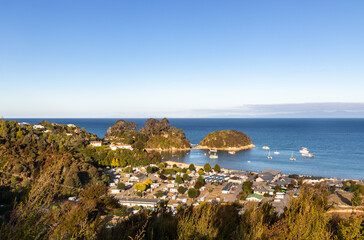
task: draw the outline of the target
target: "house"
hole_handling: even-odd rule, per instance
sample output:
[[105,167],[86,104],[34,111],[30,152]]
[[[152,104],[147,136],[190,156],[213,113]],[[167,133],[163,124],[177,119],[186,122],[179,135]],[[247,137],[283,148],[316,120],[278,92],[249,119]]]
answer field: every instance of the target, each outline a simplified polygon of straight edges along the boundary
[[264,169],[264,171],[263,169],[259,175],[261,177],[265,175],[266,177],[271,176],[273,177],[273,180],[271,181],[277,181],[282,175],[281,176],[281,171],[277,170],[268,169]]
[[91,140],[90,145],[96,147],[101,147],[102,145],[102,141],[92,141]]
[[144,174],[140,173],[138,174],[137,174],[134,176],[130,177],[130,181],[133,181],[142,182],[146,177]]
[[110,144],[110,146],[109,146],[111,150],[122,149],[134,150],[133,149],[131,145],[113,144]]
[[255,189],[254,192],[256,194],[258,194],[262,196],[267,193],[269,194],[269,191],[263,188],[259,189]]
[[120,204],[132,207],[136,206],[151,207],[153,208],[157,206],[160,202],[160,200],[159,199],[155,199],[137,198],[118,198],[118,200]]
[[258,194],[251,194],[247,196],[246,201],[253,201],[260,202],[262,200],[262,196]]
[[44,127],[44,126],[37,124],[35,125],[33,125],[33,129],[43,129]]
[[68,127],[76,127],[76,125],[72,124],[67,124]]
[[232,183],[227,183],[222,190],[222,193],[225,194],[229,194],[232,187]]
[[236,176],[231,177],[228,181],[228,182],[238,184],[243,184],[244,180],[244,179],[241,178]]
[[111,193],[114,194],[120,193],[120,190],[118,189],[111,189]]

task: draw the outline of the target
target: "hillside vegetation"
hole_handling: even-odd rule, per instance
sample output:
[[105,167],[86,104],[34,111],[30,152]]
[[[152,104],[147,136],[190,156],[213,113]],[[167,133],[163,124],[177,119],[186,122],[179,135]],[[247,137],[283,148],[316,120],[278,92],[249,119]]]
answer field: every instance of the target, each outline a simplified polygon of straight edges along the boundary
[[144,128],[143,126],[140,131],[136,131],[137,125],[131,122],[127,122],[123,120],[118,120],[115,125],[109,128],[107,133],[107,137],[114,141],[119,141],[126,144],[131,144],[133,148],[142,149],[166,150],[185,149],[190,149],[190,142],[186,137],[182,129],[178,129],[175,127],[171,127],[169,121],[165,118],[160,121],[156,119],[151,118],[146,121]]

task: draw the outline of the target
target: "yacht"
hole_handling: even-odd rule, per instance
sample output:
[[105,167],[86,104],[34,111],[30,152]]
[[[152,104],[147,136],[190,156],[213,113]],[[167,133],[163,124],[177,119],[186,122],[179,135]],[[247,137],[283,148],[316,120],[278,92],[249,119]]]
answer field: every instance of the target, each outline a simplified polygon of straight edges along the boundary
[[237,152],[234,151],[228,151],[229,154],[233,155]]
[[270,147],[266,146],[263,146],[262,149],[265,150],[270,150]]
[[290,156],[289,160],[294,161],[297,159],[293,157],[293,153],[292,151],[291,158]]
[[279,151],[275,151],[274,153],[275,155],[279,155],[281,153]]
[[308,152],[309,153],[302,153],[303,158],[304,157],[312,158],[315,156],[313,154]]
[[306,154],[309,153],[308,149],[306,147],[302,147],[301,150],[298,151],[302,154]]
[[270,154],[270,150],[269,153],[267,157],[268,159],[272,159],[272,156]]
[[217,159],[218,157],[218,155],[216,153],[215,151],[215,153],[210,155],[209,157],[212,159]]

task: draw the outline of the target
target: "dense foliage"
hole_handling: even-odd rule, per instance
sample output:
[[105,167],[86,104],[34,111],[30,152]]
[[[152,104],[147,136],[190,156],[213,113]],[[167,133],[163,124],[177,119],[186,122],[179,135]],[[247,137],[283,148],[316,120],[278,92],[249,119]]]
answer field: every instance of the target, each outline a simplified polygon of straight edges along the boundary
[[169,121],[165,118],[160,121],[152,118],[147,120],[144,127],[142,127],[140,131],[136,131],[136,124],[122,120],[118,120],[115,125],[109,128],[107,133],[107,137],[114,141],[118,141],[122,142],[126,144],[131,144],[133,148],[140,149],[160,149],[164,150],[173,149],[190,149],[190,142],[186,137],[182,129],[178,129],[175,127],[170,127]]
[[252,144],[251,140],[245,133],[234,130],[221,130],[223,131],[218,131],[210,133],[200,142],[200,146],[204,147],[213,148],[224,148],[233,147],[237,148],[246,146]]

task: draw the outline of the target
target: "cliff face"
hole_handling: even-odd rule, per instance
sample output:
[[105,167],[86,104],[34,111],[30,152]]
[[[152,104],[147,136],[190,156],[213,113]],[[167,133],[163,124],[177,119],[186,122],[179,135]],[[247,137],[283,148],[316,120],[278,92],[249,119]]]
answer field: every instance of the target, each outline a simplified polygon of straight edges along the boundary
[[240,148],[252,145],[252,142],[250,138],[245,133],[234,130],[221,130],[223,131],[218,131],[210,133],[200,142],[200,146],[202,147],[211,148]]

